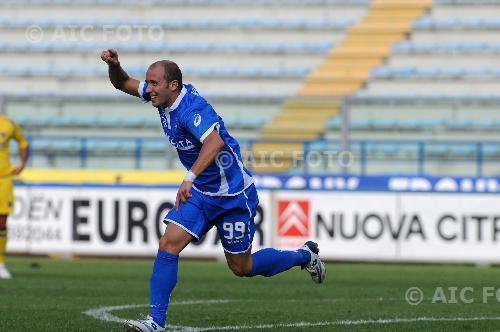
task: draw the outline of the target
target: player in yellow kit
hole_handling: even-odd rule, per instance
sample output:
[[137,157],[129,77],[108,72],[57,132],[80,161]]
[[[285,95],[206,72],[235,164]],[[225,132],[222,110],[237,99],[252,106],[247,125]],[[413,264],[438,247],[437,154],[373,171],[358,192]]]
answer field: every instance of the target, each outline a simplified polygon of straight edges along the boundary
[[[8,118],[4,115],[0,114],[0,279],[9,279],[12,277],[5,265],[5,256],[7,237],[7,229],[6,227],[8,215],[13,212],[14,197],[13,196],[13,177],[21,172],[25,167],[28,157],[28,142],[24,137],[20,126]],[[20,165],[16,166],[11,166],[9,158],[9,143],[10,139],[16,140],[19,148]]]

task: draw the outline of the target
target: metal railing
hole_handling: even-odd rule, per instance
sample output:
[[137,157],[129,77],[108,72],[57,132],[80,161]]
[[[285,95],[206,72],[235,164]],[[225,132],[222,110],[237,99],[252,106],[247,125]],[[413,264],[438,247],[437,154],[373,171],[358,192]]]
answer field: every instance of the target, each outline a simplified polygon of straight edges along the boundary
[[[471,176],[496,175],[500,174],[500,141],[430,140],[398,140],[388,139],[350,140],[344,149],[341,140],[317,140],[307,141],[239,139],[244,162],[252,169],[258,172],[264,165],[267,172],[276,166],[276,170],[298,174],[322,174],[329,173],[367,175],[384,174],[440,175],[456,172],[456,175]],[[70,168],[89,168],[91,163],[93,168],[111,168],[118,167],[119,161],[126,162],[128,168],[143,169],[151,168],[151,159],[168,161],[156,168],[161,169],[173,169],[181,167],[175,150],[171,147],[166,138],[120,137],[91,136],[87,137],[67,136],[29,136],[31,157],[29,163],[30,167],[64,167],[64,160],[72,162]],[[270,142],[286,144],[304,143],[297,149],[262,153],[254,150],[255,143],[272,143]],[[107,164],[98,165],[105,160],[110,160]]]

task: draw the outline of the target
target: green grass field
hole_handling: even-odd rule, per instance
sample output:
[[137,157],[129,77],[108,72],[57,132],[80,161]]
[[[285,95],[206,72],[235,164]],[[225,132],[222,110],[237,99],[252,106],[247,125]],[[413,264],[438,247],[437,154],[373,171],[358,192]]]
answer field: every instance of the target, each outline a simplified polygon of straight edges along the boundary
[[[255,331],[500,331],[500,304],[494,293],[485,298],[487,303],[483,303],[483,287],[493,287],[495,291],[500,288],[500,268],[482,268],[467,266],[352,264],[329,264],[326,283],[319,285],[313,284],[306,273],[297,268],[272,278],[237,278],[231,274],[225,264],[212,262],[180,261],[179,281],[171,299],[169,323],[178,327],[171,330],[188,331],[222,331],[226,330]],[[94,315],[111,320],[134,318],[147,313],[149,278],[152,261],[140,260],[95,260],[85,259],[64,261],[36,258],[9,258],[8,263],[14,279],[0,281],[0,331],[122,331],[122,325],[117,322],[101,320],[84,313],[95,308]],[[420,305],[409,305],[405,299],[405,293],[409,287],[418,287],[423,291],[424,299]],[[454,302],[448,287],[458,287],[456,293],[457,303],[442,303],[445,301]],[[459,299],[459,291],[470,286],[465,292],[465,303]],[[436,299],[436,287],[442,287],[445,297],[440,292]]]

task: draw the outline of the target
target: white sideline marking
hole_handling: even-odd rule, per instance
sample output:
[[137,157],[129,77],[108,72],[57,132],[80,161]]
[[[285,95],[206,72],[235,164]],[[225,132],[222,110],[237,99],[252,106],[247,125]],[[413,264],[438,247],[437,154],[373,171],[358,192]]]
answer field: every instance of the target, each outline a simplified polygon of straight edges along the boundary
[[[171,331],[192,332],[217,331],[247,329],[263,329],[286,328],[314,327],[323,326],[344,326],[357,325],[380,324],[412,323],[421,322],[444,322],[500,320],[500,316],[494,317],[427,317],[406,318],[381,319],[341,320],[330,321],[310,322],[282,323],[254,325],[224,326],[194,327],[186,326],[179,326],[169,325],[166,329]],[[125,319],[114,316],[109,312],[120,310],[144,307],[149,307],[149,304],[129,304],[131,305],[109,306],[90,309],[82,313],[102,321],[123,323]],[[239,300],[189,300],[185,301],[171,302],[170,305],[185,305],[208,304],[220,304],[232,302],[236,302]],[[371,299],[383,301],[383,298]]]
[[[149,304],[129,304],[131,305],[109,306],[91,309],[83,312],[83,314],[90,316],[99,320],[111,322],[123,323],[127,319],[120,318],[115,316],[110,313],[112,311],[128,309],[134,308],[149,307]],[[218,304],[232,302],[229,300],[188,300],[186,301],[174,301],[169,304],[172,305],[182,305],[205,304]],[[169,328],[175,330],[185,330],[185,328],[189,328],[191,327],[176,326],[170,325]]]
[[334,321],[312,322],[282,323],[275,324],[253,325],[227,326],[218,326],[194,328],[187,327],[181,331],[186,332],[222,331],[227,330],[252,329],[262,329],[285,328],[314,327],[323,326],[344,326],[357,325],[380,324],[410,323],[432,321],[441,321],[445,322],[458,321],[472,321],[495,320],[500,320],[500,317],[472,317],[468,318],[462,317],[453,317],[449,318],[445,317],[417,317],[415,318],[402,318],[388,319],[366,320],[340,320]]

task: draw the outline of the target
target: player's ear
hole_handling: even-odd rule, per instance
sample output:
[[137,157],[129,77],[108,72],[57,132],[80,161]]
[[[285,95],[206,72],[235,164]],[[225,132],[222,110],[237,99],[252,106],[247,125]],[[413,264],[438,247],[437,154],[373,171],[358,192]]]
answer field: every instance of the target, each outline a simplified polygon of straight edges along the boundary
[[171,80],[173,81],[170,81],[168,85],[168,89],[172,91],[173,92],[177,90],[178,90],[179,84],[180,83],[176,80]]

